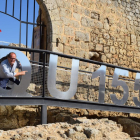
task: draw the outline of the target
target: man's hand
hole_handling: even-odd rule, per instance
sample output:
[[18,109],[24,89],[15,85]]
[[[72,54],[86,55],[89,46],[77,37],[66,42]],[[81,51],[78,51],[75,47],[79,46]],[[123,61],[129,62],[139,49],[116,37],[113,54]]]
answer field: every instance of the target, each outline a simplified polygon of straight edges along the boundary
[[29,71],[22,71],[18,73],[22,74],[20,75],[24,75],[27,74],[25,73]]
[[21,71],[22,72],[17,72],[15,76],[16,77],[17,76],[24,75],[27,74],[25,73],[29,71]]

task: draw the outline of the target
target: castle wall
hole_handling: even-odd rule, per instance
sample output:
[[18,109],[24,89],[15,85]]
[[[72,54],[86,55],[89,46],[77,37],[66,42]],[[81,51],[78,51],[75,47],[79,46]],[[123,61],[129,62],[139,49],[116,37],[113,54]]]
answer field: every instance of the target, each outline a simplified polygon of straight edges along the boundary
[[[37,0],[41,8],[43,16],[42,15],[42,20],[47,26],[46,30],[47,42],[47,49],[57,52],[83,58],[112,64],[128,68],[139,70],[140,54],[140,4],[139,0]],[[99,78],[91,80],[91,75],[81,73],[79,76],[78,87],[77,92],[74,98],[78,99],[87,100],[98,100],[99,84]],[[57,88],[63,91],[69,90],[70,75],[71,73],[69,71],[59,70],[57,72],[57,80],[59,84],[57,84]],[[99,65],[91,64],[83,62],[80,62],[80,70],[84,70],[92,72],[96,70],[100,67]],[[110,98],[109,94],[114,92],[112,86],[111,88],[112,79],[106,77],[106,92],[108,92],[106,101]],[[71,67],[71,60],[59,57],[58,66]],[[130,82],[132,83],[128,83],[130,95],[130,102],[133,99],[131,94],[134,90],[133,88],[134,82]],[[118,93],[118,98],[121,98],[123,92],[122,87],[117,87],[114,91]],[[106,75],[113,75],[115,69],[107,68]],[[129,78],[134,80],[136,74],[129,72]],[[138,93],[135,94],[138,96]]]

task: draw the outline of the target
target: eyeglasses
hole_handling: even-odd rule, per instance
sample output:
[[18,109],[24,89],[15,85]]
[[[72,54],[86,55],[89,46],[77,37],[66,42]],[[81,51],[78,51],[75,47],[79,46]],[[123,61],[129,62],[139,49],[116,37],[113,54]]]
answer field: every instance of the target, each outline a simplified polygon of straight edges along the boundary
[[17,59],[15,58],[13,58],[9,57],[10,59],[15,60]]

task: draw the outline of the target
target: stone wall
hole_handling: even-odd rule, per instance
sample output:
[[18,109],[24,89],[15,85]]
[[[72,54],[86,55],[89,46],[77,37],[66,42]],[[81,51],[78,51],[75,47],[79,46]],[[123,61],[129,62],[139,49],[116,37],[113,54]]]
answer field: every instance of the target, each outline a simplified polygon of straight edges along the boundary
[[[48,48],[53,51],[57,51],[66,54],[80,57],[110,63],[125,67],[133,68],[135,69],[139,69],[139,65],[140,41],[140,18],[139,14],[140,6],[140,2],[137,0],[50,0],[52,1],[46,0],[42,1],[40,0],[38,4],[46,6],[46,12],[43,8],[43,13],[42,20],[48,25],[47,30],[48,34],[48,44],[49,42]],[[50,32],[50,28],[52,28]]]
[[[112,64],[128,68],[139,70],[140,54],[140,18],[139,14],[140,10],[140,4],[139,0],[37,0],[41,8],[43,15],[41,21],[46,24],[47,40],[47,49],[57,52],[83,58]],[[74,98],[83,100],[98,101],[98,94],[99,78],[91,80],[91,75],[85,74],[79,74],[78,88],[76,94]],[[57,70],[57,88],[63,91],[68,90],[70,81],[70,72],[63,70]],[[85,70],[90,72],[94,72],[96,70],[100,67],[99,65],[91,64],[83,62],[80,62],[80,70]],[[114,93],[109,89],[113,90],[111,86],[112,81],[107,76],[106,81],[106,93],[105,100],[111,103],[109,94]],[[71,60],[59,57],[58,66],[71,67]],[[134,82],[128,83],[130,94],[130,104],[134,104],[131,102],[135,94],[138,98],[138,93],[134,92],[133,94]],[[122,97],[122,88],[117,86],[115,94],[116,93],[119,99]],[[115,69],[107,68],[106,75],[113,75]],[[129,72],[129,79],[135,79],[135,73]]]

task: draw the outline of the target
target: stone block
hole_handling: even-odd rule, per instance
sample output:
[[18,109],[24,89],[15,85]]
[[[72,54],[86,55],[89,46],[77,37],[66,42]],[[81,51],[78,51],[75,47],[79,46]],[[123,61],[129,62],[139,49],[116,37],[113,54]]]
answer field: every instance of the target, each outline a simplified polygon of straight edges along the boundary
[[106,44],[106,40],[102,38],[99,38],[99,43],[102,44]]
[[126,55],[130,57],[133,56],[133,51],[127,51],[127,54]]
[[131,35],[131,45],[136,45],[136,36],[132,34]]
[[134,62],[139,63],[139,58],[138,57],[134,57]]
[[118,47],[119,43],[115,41],[114,44],[115,47]]
[[46,138],[48,139],[46,140],[57,140],[57,138],[52,136],[50,136]]
[[97,44],[95,50],[97,51],[101,51],[102,53],[103,49],[103,45],[99,44]]
[[77,20],[78,21],[82,20],[81,19],[81,15],[77,13],[73,13],[73,18]]
[[110,61],[110,63],[114,64],[115,62],[116,64],[116,59],[115,58],[111,58]]
[[8,111],[6,108],[6,106],[0,106],[0,115],[7,115]]
[[112,56],[114,57],[112,58],[118,59],[118,55],[116,54]]
[[59,43],[58,46],[55,46],[53,45],[52,51],[56,52],[63,53],[63,44]]
[[66,46],[65,44],[64,49],[64,54],[76,55],[75,54],[75,48],[71,46]]
[[75,40],[78,41],[82,41],[89,42],[89,34],[88,33],[84,33],[79,31],[76,31],[75,34]]
[[70,19],[65,17],[61,17],[61,21],[62,20],[64,25],[70,26],[71,24],[70,25],[71,20]]
[[64,34],[70,36],[74,36],[74,29],[72,27],[66,26],[64,28]]
[[69,1],[59,0],[57,2],[57,3],[59,7],[69,9],[71,8],[71,3]]
[[81,45],[81,49],[88,50],[89,50],[89,48],[88,43],[82,42],[81,43],[80,47]]
[[125,46],[124,42],[119,42],[119,46],[120,48],[124,48],[124,44]]
[[94,43],[89,43],[89,51],[94,51],[96,46]]
[[140,41],[136,42],[138,43],[138,47],[140,47]]
[[95,21],[91,19],[86,17],[82,17],[81,20],[81,25],[87,27],[94,27],[95,26],[94,22]]
[[108,23],[104,23],[104,25],[103,25],[105,30],[109,30],[109,28],[110,28]]
[[59,27],[55,25],[53,25],[53,34],[63,34],[64,30],[62,24],[61,27]]
[[111,40],[108,40],[107,43],[107,45],[111,46],[115,43]]
[[89,27],[90,21],[91,20],[85,17],[82,17],[81,20],[81,25],[87,27]]
[[85,7],[88,7],[89,3],[89,0],[81,0],[81,5]]
[[102,62],[106,62],[106,57],[107,56],[103,55],[101,57]]
[[84,12],[84,8],[78,5],[74,4],[73,7],[73,12],[81,14],[85,13]]
[[96,12],[91,12],[91,17],[92,19],[96,19],[99,20],[100,18],[100,14],[99,14]]
[[98,29],[103,29],[103,23],[100,21],[95,21],[95,27],[100,28]]
[[140,13],[139,10],[140,9],[136,9],[135,11],[138,15]]
[[106,57],[110,59],[112,58],[112,54],[106,54]]
[[107,53],[109,53],[109,47],[104,46],[104,51],[105,55]]
[[91,42],[95,42],[93,43],[97,44],[99,39],[98,40],[98,35],[96,34],[91,33],[91,37],[90,35],[91,39]]
[[140,52],[136,51],[134,52],[133,53],[134,57],[140,57]]
[[79,28],[80,25],[78,21],[72,20],[70,20],[70,24],[72,27]]
[[76,49],[76,56],[82,58],[84,58],[89,57],[88,53],[83,50]]
[[86,138],[99,139],[101,136],[101,132],[99,130],[95,129],[85,128],[84,130],[84,134],[88,137]]
[[116,52],[116,50],[114,46],[110,46],[110,52],[111,54],[115,54]]
[[80,49],[80,42],[75,41],[75,37],[66,37],[66,41],[68,45],[69,44],[73,46],[75,46],[75,47]]
[[53,9],[55,10],[51,10],[49,13],[50,17],[52,21],[56,21],[60,20],[59,11],[58,9]]
[[124,49],[120,49],[120,54],[125,55],[126,55],[126,50]]
[[86,14],[84,15],[90,17],[90,11],[87,9],[86,8],[84,13]]
[[94,57],[98,58],[99,56],[100,55],[96,52],[89,52],[89,58],[90,60],[93,56]]
[[140,133],[140,124],[139,123],[128,118],[119,118],[118,117],[117,122],[123,126],[123,131],[127,133],[132,137],[139,137],[140,135],[139,131]]
[[71,2],[76,4],[80,4],[81,0],[71,0]]
[[104,39],[109,39],[110,37],[111,36],[107,33],[104,33],[103,35]]
[[71,18],[72,17],[72,13],[71,9],[61,8],[60,11],[60,16],[64,17],[68,17]]
[[55,0],[52,0],[51,2],[48,0],[46,0],[45,3],[48,9],[51,10],[59,8],[58,7],[58,6]]
[[76,126],[75,125],[74,130],[79,132],[83,131],[83,128],[80,126]]
[[75,134],[75,130],[73,129],[68,129],[67,134],[68,137],[72,137],[70,136]]

